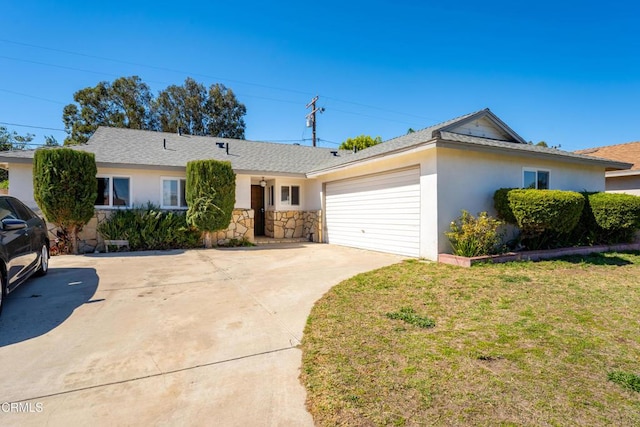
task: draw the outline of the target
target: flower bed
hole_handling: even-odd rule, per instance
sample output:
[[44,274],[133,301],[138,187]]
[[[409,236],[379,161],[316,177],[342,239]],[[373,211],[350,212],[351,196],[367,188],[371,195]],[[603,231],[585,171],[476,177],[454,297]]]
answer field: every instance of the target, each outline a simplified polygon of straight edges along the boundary
[[470,267],[474,264],[487,262],[496,263],[501,263],[515,261],[535,261],[555,258],[572,255],[587,255],[591,253],[595,253],[615,251],[625,251],[640,250],[640,243],[632,243],[628,244],[622,244],[591,246],[564,248],[545,250],[514,252],[504,254],[472,257],[466,257],[449,254],[438,254],[438,262],[453,265],[464,267]]

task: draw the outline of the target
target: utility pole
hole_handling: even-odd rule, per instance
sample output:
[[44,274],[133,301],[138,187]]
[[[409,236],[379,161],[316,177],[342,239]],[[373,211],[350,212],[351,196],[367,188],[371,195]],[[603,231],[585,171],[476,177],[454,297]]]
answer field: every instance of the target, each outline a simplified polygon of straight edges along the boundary
[[307,122],[307,127],[312,127],[312,139],[313,147],[316,147],[316,113],[318,112],[323,113],[325,110],[324,106],[318,109],[316,107],[316,103],[319,97],[315,96],[306,106],[305,108],[310,108],[311,106],[312,111],[306,116]]

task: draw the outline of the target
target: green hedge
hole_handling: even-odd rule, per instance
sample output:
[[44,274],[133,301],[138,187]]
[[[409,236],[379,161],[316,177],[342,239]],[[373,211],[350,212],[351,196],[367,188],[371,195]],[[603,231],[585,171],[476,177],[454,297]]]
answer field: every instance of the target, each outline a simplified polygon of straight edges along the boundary
[[592,212],[596,223],[605,230],[609,231],[628,230],[635,230],[640,228],[640,197],[628,194],[614,193],[596,193],[588,196]]
[[190,248],[201,247],[201,233],[193,227],[187,226],[186,214],[160,210],[157,206],[149,204],[145,207],[129,209],[122,209],[112,212],[111,216],[98,226],[98,231],[105,240],[128,240],[130,250],[157,250]]
[[509,224],[517,225],[517,220],[514,216],[509,203],[508,195],[510,191],[514,190],[514,188],[501,188],[496,191],[493,198],[494,202],[494,206],[497,213],[497,217],[501,220]]
[[508,192],[509,204],[518,225],[524,234],[531,235],[540,234],[549,231],[560,233],[570,233],[578,223],[586,200],[580,193],[569,191],[551,190],[517,189]]

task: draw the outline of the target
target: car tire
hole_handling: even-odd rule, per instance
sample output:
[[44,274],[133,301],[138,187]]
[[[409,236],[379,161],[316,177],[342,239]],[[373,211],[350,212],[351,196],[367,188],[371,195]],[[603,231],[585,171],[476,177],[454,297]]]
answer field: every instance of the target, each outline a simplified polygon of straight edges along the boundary
[[43,244],[40,253],[40,266],[39,266],[37,271],[36,272],[36,276],[43,276],[47,274],[49,269],[49,250],[46,244]]

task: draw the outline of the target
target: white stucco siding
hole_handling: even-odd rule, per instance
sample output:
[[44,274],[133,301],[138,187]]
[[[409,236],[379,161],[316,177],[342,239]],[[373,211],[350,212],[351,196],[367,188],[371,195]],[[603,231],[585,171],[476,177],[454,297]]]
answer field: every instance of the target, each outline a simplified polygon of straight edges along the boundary
[[[236,174],[236,198],[235,207],[239,209],[251,209],[251,190],[252,180],[251,176],[247,175],[242,175]],[[255,185],[259,185],[259,180],[258,178]]]
[[9,195],[16,197],[32,209],[37,209],[37,205],[34,199],[33,190],[33,181],[32,164],[19,164],[15,163],[10,165],[9,170]]
[[640,175],[634,176],[606,177],[606,192],[625,193],[640,196]]
[[450,252],[450,245],[444,233],[449,230],[451,221],[459,217],[463,208],[474,215],[484,210],[495,216],[493,205],[493,194],[497,189],[508,187],[518,188],[522,187],[523,168],[549,171],[549,189],[580,191],[604,191],[604,167],[590,166],[550,160],[542,160],[530,157],[475,152],[445,148],[438,148],[437,170],[438,174],[438,247],[440,252]]

